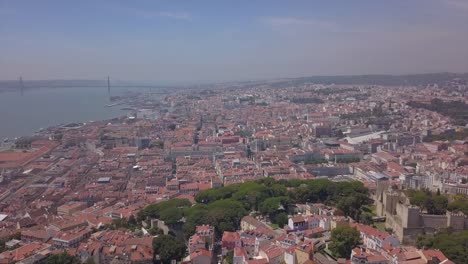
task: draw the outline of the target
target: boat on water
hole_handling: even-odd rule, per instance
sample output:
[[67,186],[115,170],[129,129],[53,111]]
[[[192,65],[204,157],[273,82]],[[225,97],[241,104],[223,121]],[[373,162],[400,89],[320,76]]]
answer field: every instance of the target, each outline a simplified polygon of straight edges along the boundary
[[124,104],[124,102],[116,102],[118,103],[114,103],[106,105],[106,107],[111,107]]
[[125,108],[121,108],[121,110],[131,111],[138,110],[136,108],[130,107],[123,107]]

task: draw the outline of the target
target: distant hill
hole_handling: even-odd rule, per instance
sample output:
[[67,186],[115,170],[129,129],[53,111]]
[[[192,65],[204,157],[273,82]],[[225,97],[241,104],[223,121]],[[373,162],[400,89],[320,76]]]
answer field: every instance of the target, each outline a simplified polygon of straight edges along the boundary
[[[238,86],[248,87],[263,84],[267,84],[274,87],[295,86],[301,85],[307,83],[331,85],[329,84],[345,85],[343,84],[352,85],[374,85],[397,86],[425,86],[429,84],[443,84],[456,78],[460,78],[468,81],[468,73],[431,73],[429,74],[420,74],[398,75],[373,74],[369,75],[348,75],[326,76],[315,76],[266,80],[262,80],[238,82],[237,83]],[[237,82],[232,82],[231,84],[235,84]]]
[[[293,78],[288,78],[258,81],[234,82],[243,86],[249,86],[258,84],[267,83],[275,87],[295,85],[300,85],[305,83],[326,84],[376,85],[401,86],[401,85],[422,86],[429,84],[442,84],[455,78],[459,78],[468,80],[468,73],[433,73],[429,74],[392,75],[353,75],[331,76],[316,76]],[[46,87],[51,88],[74,87],[103,87],[107,86],[107,80],[23,80],[24,89],[41,88]],[[0,91],[15,90],[21,88],[19,80],[10,80],[0,81]],[[141,83],[136,82],[114,81],[111,80],[111,86],[151,86],[147,82]],[[205,88],[207,85],[203,85]]]
[[[24,80],[23,85],[25,89],[38,88],[46,88],[73,87],[88,87],[103,86],[107,86],[107,82],[103,80]],[[9,80],[1,81],[0,79],[0,90],[16,90],[21,88],[21,84],[20,84],[19,80]]]
[[[107,80],[23,80],[23,86],[25,90],[40,88],[58,88],[81,87],[107,87]],[[155,84],[151,82],[145,81],[138,82],[115,80],[111,80],[111,87],[116,87],[172,87],[169,85]],[[5,91],[16,91],[21,88],[21,84],[19,80],[0,80],[0,92]]]
[[278,82],[282,85],[287,84],[300,84],[305,83],[328,84],[344,84],[367,85],[380,85],[397,86],[406,85],[417,86],[431,84],[442,84],[455,78],[459,78],[468,80],[468,73],[431,73],[429,74],[421,74],[399,75],[355,75],[333,76],[316,76],[284,79]]

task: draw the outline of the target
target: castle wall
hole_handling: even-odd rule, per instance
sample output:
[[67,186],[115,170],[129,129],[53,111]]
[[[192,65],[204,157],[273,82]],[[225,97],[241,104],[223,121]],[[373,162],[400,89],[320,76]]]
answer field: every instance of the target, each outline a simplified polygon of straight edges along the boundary
[[398,200],[398,195],[393,194],[389,194],[388,196],[387,194],[387,212],[390,214],[395,214],[397,211],[397,206],[399,205]]
[[401,220],[398,216],[388,215],[387,217],[386,215],[386,220],[385,225],[386,223],[386,228],[390,228],[394,230],[396,230],[398,226],[401,226]]
[[404,230],[401,225],[401,224],[398,223],[400,220],[398,216],[388,216],[387,215],[385,224],[386,228],[391,228],[394,234],[398,239],[400,241],[402,241],[404,236]]
[[468,218],[466,218],[464,214],[460,213],[457,213],[447,212],[446,217],[447,215],[447,223],[453,230],[458,231],[464,230],[464,229],[468,227]]
[[384,216],[384,205],[381,201],[377,200],[376,203],[376,212],[377,216]]
[[445,215],[430,215],[422,214],[421,217],[422,226],[427,229],[428,228],[437,230],[442,228],[446,228],[447,226],[447,216]]
[[399,203],[397,203],[396,206],[396,213],[395,215],[400,219],[398,222],[398,224],[403,226],[404,227],[408,226],[407,225],[407,220],[408,214],[406,206],[403,205]]
[[385,216],[386,220],[385,224],[386,228],[391,228],[398,239],[404,243],[411,244],[417,243],[416,242],[417,235],[423,233],[432,233],[446,227],[452,227],[454,231],[459,231],[468,229],[468,217],[462,214],[453,214],[449,212],[445,215],[432,215],[422,214],[419,207],[415,206],[407,205],[408,201],[403,193],[396,191],[390,191],[384,186],[378,185],[375,197],[376,211],[378,216]]
[[420,227],[422,228],[405,228],[403,231],[403,235],[401,239],[402,243],[407,244],[416,244],[416,239],[418,234],[420,234],[424,232],[424,228]]
[[421,221],[420,207],[409,206],[403,205],[407,213],[406,214],[404,220],[405,218],[406,224],[405,221],[403,227],[410,228],[418,228],[424,226]]

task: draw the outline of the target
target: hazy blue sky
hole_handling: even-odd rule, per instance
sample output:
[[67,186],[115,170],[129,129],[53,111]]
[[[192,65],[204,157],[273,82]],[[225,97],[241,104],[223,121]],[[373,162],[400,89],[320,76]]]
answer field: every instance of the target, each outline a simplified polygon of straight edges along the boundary
[[115,79],[130,80],[181,81],[254,79],[316,75],[385,73],[395,74],[449,71],[468,72],[468,0],[316,0],[257,1],[253,0],[211,1],[195,0],[191,1],[161,0],[142,1],[64,0],[51,1],[47,0],[0,0],[0,79],[17,79],[21,74],[25,79],[78,78],[98,79],[110,75]]

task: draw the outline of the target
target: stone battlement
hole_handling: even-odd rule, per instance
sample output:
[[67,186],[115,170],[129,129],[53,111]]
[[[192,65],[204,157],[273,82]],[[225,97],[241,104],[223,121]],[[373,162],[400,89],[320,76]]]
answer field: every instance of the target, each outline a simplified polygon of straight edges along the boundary
[[404,243],[414,243],[418,234],[425,232],[431,233],[438,230],[449,227],[456,231],[460,231],[468,229],[468,217],[461,213],[447,211],[447,213],[443,215],[434,215],[422,213],[419,207],[410,204],[409,199],[403,191],[389,189],[388,186],[382,185],[384,186],[377,186],[377,190],[375,195],[376,211],[377,215],[381,217],[386,217],[386,227],[391,228],[399,240]]

